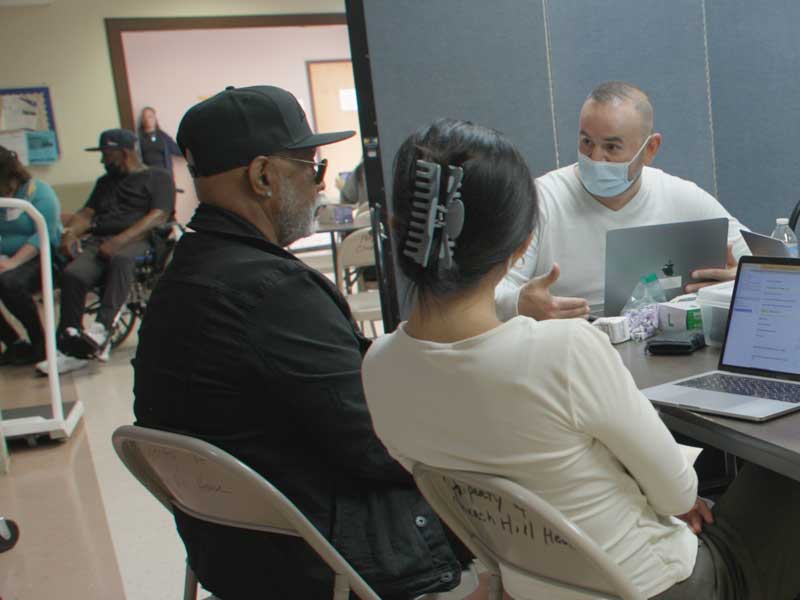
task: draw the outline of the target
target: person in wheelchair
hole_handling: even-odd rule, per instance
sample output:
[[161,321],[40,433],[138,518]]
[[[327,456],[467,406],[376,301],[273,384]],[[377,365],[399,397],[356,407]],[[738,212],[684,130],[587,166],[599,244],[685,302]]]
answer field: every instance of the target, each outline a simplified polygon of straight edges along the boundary
[[[172,178],[166,170],[144,166],[137,151],[135,133],[124,129],[111,129],[102,132],[98,146],[85,150],[101,152],[106,174],[99,178],[84,207],[67,222],[61,237],[61,251],[69,260],[60,277],[61,297],[57,363],[58,372],[63,373],[85,366],[86,360],[106,352],[115,318],[125,303],[134,280],[137,260],[155,250],[155,230],[167,221],[174,209],[175,188]],[[82,322],[88,290],[102,283],[102,292],[95,320],[87,329],[83,328]],[[44,361],[37,364],[37,371],[47,373],[49,365]]]

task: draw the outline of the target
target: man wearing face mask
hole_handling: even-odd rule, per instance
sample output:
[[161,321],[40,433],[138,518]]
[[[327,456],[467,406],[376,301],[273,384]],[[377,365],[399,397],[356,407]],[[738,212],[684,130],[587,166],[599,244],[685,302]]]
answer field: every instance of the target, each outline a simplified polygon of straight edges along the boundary
[[604,297],[606,232],[611,229],[722,217],[729,219],[728,263],[724,269],[711,268],[696,270],[692,277],[701,281],[686,285],[687,293],[709,284],[735,278],[737,259],[748,250],[739,230],[743,227],[711,196],[695,184],[650,167],[661,145],[662,135],[653,131],[653,109],[647,94],[627,82],[605,82],[594,89],[583,105],[579,122],[578,162],[546,174],[536,180],[541,215],[533,239],[522,260],[513,266],[495,291],[498,315],[504,320],[520,313],[538,319],[586,317],[590,306],[601,305]]
[[[147,254],[152,249],[151,233],[157,226],[165,223],[173,212],[175,191],[171,176],[166,170],[143,166],[136,148],[136,134],[124,129],[112,129],[102,132],[98,146],[85,150],[102,154],[101,161],[106,171],[97,181],[85,205],[66,224],[61,239],[60,252],[70,260],[60,276],[61,302],[58,342],[57,369],[62,373],[86,366],[86,358],[93,356],[106,357],[112,323],[128,296],[135,274],[135,259]],[[84,330],[82,320],[87,292],[102,281],[104,285],[100,308],[95,321]],[[35,368],[45,374],[49,367],[47,361],[41,361]]]
[[[227,89],[187,110],[176,137],[194,179],[199,205],[166,270],[149,301],[133,362],[136,425],[193,435],[223,449],[261,473],[289,497],[380,595],[387,600],[413,597],[456,587],[467,554],[455,540],[451,543],[441,523],[419,493],[410,475],[391,457],[375,435],[361,384],[361,362],[369,344],[354,325],[347,302],[331,281],[296,258],[285,247],[310,233],[327,163],[316,159],[317,147],[350,138],[354,131],[314,134],[297,99],[287,91],[270,85]],[[225,600],[250,599],[266,589],[273,598],[327,598],[332,594],[333,574],[302,539],[207,524],[177,510],[174,518],[187,550],[188,561],[204,587]]]

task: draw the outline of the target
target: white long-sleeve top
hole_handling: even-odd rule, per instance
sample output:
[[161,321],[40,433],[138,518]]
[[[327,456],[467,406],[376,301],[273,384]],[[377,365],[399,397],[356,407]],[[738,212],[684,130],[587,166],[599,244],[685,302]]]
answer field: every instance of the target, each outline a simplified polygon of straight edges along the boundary
[[495,294],[498,318],[506,320],[518,314],[517,309],[520,287],[532,278],[549,272],[556,261],[561,269],[561,276],[551,288],[553,295],[586,298],[590,305],[600,305],[604,301],[606,232],[612,229],[723,217],[729,220],[728,239],[736,259],[750,252],[740,233],[742,226],[716,199],[692,182],[668,174],[656,168],[644,167],[640,191],[619,211],[610,210],[586,192],[579,180],[573,164],[550,172],[536,179],[539,213],[538,223],[533,238],[522,259],[515,264],[497,287]]
[[[686,513],[696,500],[697,478],[693,469],[648,400],[641,393],[607,337],[582,320],[537,321],[518,316],[481,335],[455,343],[435,343],[411,338],[402,325],[393,333],[375,341],[365,357],[362,374],[367,401],[377,433],[391,454],[409,470],[416,460],[437,467],[499,474],[529,488],[565,514],[609,553],[649,598],[691,575],[696,558],[697,539],[683,522],[669,516]],[[506,581],[511,595],[520,599],[532,597],[537,591],[531,582]]]

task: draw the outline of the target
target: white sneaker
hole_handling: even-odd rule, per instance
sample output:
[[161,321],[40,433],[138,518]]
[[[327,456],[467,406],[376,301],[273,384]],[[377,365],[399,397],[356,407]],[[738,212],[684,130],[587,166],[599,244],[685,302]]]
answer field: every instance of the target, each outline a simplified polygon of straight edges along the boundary
[[83,335],[91,341],[96,347],[99,353],[104,349],[105,345],[109,338],[109,333],[106,327],[101,323],[97,322],[93,322],[89,328],[85,330]]
[[[63,374],[83,368],[88,364],[87,360],[71,357],[57,350],[56,358],[56,362],[58,373]],[[48,375],[49,371],[48,361],[44,360],[36,364],[35,368],[37,372],[43,375]]]
[[109,342],[97,355],[96,357],[99,362],[105,363],[109,361],[110,357],[111,344]]

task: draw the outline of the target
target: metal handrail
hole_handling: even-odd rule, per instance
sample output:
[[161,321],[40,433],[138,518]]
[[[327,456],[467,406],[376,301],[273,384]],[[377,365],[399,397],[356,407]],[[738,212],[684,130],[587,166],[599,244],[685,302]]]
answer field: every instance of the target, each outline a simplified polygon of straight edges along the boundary
[[48,379],[53,420],[63,421],[64,417],[56,354],[55,317],[52,272],[52,258],[47,225],[43,216],[30,202],[13,198],[0,197],[0,208],[19,209],[26,213],[35,223],[40,242],[39,254],[41,277],[42,297],[44,305],[46,358],[48,362]]

